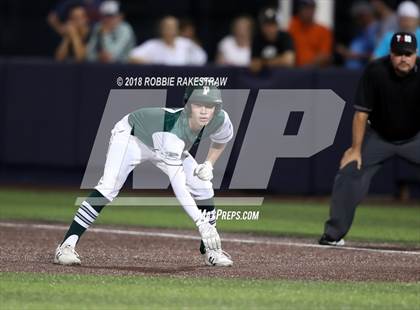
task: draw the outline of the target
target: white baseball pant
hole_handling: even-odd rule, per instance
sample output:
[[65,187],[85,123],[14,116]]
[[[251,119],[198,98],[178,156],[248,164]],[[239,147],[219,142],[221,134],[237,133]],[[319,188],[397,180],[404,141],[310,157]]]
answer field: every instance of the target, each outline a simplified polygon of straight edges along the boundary
[[104,169],[104,173],[98,184],[95,188],[111,202],[117,196],[131,171],[138,165],[146,161],[151,162],[168,176],[175,195],[182,206],[189,216],[196,222],[201,216],[201,212],[198,208],[194,200],[203,200],[208,199],[214,196],[213,186],[210,181],[203,181],[194,175],[194,170],[198,165],[194,158],[190,155],[185,158],[179,166],[167,165],[158,154],[142,142],[136,137],[131,134],[132,128],[128,121],[128,115],[127,115],[116,124],[111,132],[111,136]]

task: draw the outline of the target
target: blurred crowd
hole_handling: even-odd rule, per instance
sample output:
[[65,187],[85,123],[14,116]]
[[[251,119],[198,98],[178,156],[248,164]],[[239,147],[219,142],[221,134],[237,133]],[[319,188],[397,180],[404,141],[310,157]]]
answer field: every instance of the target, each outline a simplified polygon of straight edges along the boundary
[[[361,68],[372,59],[388,55],[392,34],[397,31],[413,32],[419,39],[420,32],[419,23],[419,9],[416,3],[411,1],[402,1],[395,10],[389,6],[386,0],[362,0],[354,3],[350,11],[354,26],[357,31],[349,44],[334,43],[334,35],[331,29],[319,24],[315,20],[316,4],[315,0],[296,0],[296,13],[291,19],[287,29],[279,29],[279,9],[270,7],[262,8],[256,20],[249,16],[237,16],[231,23],[230,34],[221,39],[217,46],[216,64],[249,67],[252,71],[257,72],[266,67],[327,67],[333,63],[333,57],[339,57],[347,68]],[[158,21],[157,36],[137,45],[136,36],[131,26],[125,19],[119,2],[114,0],[60,0],[48,16],[48,23],[55,32],[60,35],[61,41],[55,51],[55,58],[59,61],[95,61],[104,63],[121,62],[144,64],[185,65],[205,65],[208,61],[208,56],[197,37],[194,23],[187,19],[180,20],[173,16],[166,16]]]

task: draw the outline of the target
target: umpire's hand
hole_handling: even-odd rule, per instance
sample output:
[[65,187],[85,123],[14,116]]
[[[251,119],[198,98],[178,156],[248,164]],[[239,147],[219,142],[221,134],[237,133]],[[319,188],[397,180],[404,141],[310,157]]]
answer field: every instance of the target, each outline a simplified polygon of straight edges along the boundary
[[360,171],[362,164],[361,150],[360,149],[356,149],[351,147],[345,151],[340,163],[340,169],[344,168],[347,165],[352,162],[357,162],[357,167]]

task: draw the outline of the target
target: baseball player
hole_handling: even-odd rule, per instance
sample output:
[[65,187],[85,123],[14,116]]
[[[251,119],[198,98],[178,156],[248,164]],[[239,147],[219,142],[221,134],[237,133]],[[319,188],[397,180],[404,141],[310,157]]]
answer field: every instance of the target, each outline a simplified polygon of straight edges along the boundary
[[[211,181],[213,177],[213,166],[222,153],[226,145],[233,138],[233,126],[226,111],[222,110],[222,100],[220,90],[215,87],[205,86],[186,89],[184,97],[185,107],[180,109],[158,108],[142,108],[122,118],[115,126],[112,131],[103,175],[95,189],[87,199],[81,204],[63,241],[56,249],[54,263],[65,265],[81,264],[79,256],[75,250],[75,246],[86,229],[90,227],[106,204],[114,199],[125,182],[130,172],[138,165],[146,161],[150,161],[168,176],[175,195],[185,211],[195,223],[201,236],[200,251],[207,265],[218,266],[231,266],[233,263],[229,255],[221,247],[221,241],[216,228],[216,215],[213,199],[214,193]],[[206,137],[212,140],[205,163],[200,164],[186,151]]]
[[390,55],[379,59],[369,64],[360,80],[355,99],[355,113],[353,121],[353,137],[352,146],[344,153],[333,188],[330,210],[330,216],[325,225],[325,231],[318,242],[323,245],[344,245],[343,238],[350,229],[354,216],[356,208],[368,191],[371,179],[386,160],[396,155],[420,166],[420,83],[419,60],[416,56],[417,48],[417,41],[414,34],[405,32],[398,32],[392,36]]

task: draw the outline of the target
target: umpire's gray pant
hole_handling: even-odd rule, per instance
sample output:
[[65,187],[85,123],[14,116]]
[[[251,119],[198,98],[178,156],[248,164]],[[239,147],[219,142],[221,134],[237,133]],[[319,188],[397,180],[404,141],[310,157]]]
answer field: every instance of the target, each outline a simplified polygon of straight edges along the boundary
[[338,240],[345,236],[349,230],[353,221],[356,208],[368,191],[371,180],[374,175],[386,160],[396,155],[406,159],[411,162],[420,165],[420,132],[412,139],[398,143],[391,143],[384,140],[371,128],[367,127],[362,150],[362,168],[358,170],[356,162],[352,162],[347,165],[338,171],[335,179],[330,206],[330,216],[325,225],[325,233],[331,240]]

